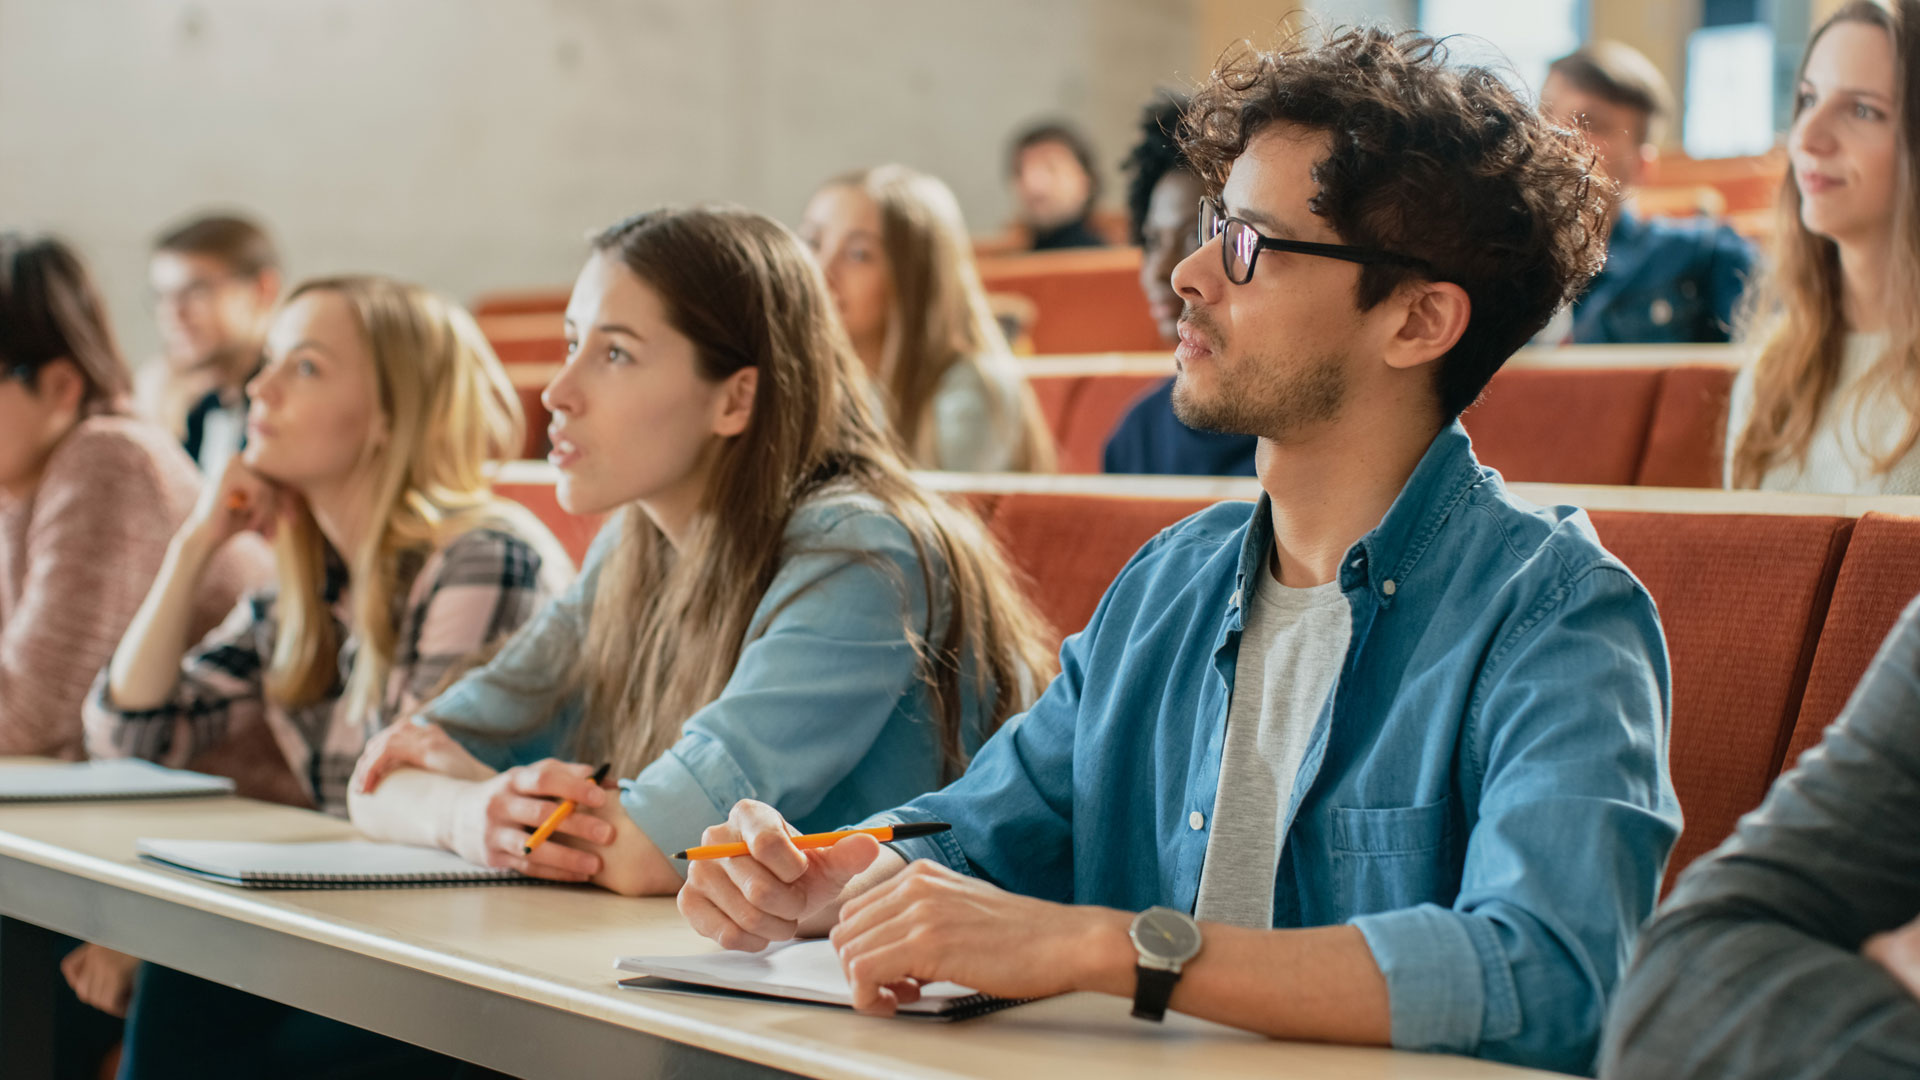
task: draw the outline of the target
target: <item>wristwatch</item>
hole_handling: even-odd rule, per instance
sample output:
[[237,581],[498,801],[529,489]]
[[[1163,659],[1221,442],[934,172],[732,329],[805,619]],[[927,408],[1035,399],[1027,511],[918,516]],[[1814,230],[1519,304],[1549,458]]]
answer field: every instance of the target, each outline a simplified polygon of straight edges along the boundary
[[1157,1022],[1163,1020],[1171,994],[1181,975],[1183,965],[1201,952],[1202,940],[1197,922],[1188,914],[1163,906],[1153,906],[1137,915],[1130,926],[1129,935],[1137,951],[1136,986],[1132,1016]]

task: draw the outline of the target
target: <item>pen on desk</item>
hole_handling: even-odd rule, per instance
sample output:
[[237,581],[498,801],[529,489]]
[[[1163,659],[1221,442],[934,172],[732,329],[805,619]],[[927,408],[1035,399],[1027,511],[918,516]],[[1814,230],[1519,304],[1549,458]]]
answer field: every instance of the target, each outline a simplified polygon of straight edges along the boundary
[[[883,843],[930,835],[950,830],[952,825],[942,822],[917,822],[797,836],[791,838],[795,846],[804,850],[830,846],[844,838],[859,834],[871,835]],[[673,858],[692,861],[746,856],[751,852],[744,841],[695,847],[676,853]]]
[[[529,854],[537,847],[548,840],[563,822],[578,808],[574,800],[568,799],[561,802],[548,816],[528,839],[523,846],[523,854]],[[592,780],[596,786],[603,783],[610,771],[611,763],[603,763],[593,775]]]

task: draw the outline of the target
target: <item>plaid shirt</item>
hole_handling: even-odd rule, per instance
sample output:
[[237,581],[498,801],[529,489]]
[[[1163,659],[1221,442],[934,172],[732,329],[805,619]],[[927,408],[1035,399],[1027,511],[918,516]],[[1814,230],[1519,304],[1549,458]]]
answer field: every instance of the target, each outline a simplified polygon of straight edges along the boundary
[[331,815],[346,816],[348,779],[370,736],[419,705],[453,668],[514,631],[564,586],[569,567],[544,562],[533,544],[504,528],[486,527],[466,532],[441,549],[402,565],[401,581],[412,581],[397,617],[394,660],[377,714],[357,716],[343,699],[359,643],[350,633],[344,569],[330,568],[327,590],[340,647],[336,679],[326,698],[294,709],[269,700],[263,685],[276,643],[275,591],[261,591],[243,599],[222,624],[184,656],[180,678],[169,701],[150,709],[122,710],[110,703],[105,671],[97,678],[84,710],[88,746],[95,756],[135,756],[176,767],[240,732],[264,724],[313,803]]

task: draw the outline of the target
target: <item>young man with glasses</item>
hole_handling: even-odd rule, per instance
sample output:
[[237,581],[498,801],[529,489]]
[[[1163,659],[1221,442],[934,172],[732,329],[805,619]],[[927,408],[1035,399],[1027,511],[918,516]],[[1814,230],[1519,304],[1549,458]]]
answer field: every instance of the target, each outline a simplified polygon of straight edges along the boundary
[[249,220],[229,214],[196,218],[171,228],[157,240],[149,265],[149,281],[163,344],[163,357],[143,368],[136,389],[141,412],[174,431],[205,474],[216,476],[245,440],[246,384],[258,370],[266,324],[282,286],[278,255],[264,228]]
[[1172,274],[1183,301],[1174,407],[1188,424],[1260,437],[1261,502],[1220,505],[1168,529],[1132,558],[1083,632],[1062,646],[1062,672],[1032,709],[997,732],[955,783],[872,820],[951,822],[952,830],[882,851],[866,836],[802,853],[767,806],[744,800],[708,838],[746,838],[754,856],[694,864],[678,904],[698,930],[734,949],[829,929],[861,1007],[884,1012],[935,978],[1014,998],[1085,989],[1133,998],[1135,1014],[1155,1020],[1168,1008],[1276,1036],[1456,1052],[1562,1070],[1591,1070],[1604,1010],[1639,923],[1650,913],[1680,820],[1666,767],[1667,659],[1653,601],[1575,509],[1525,505],[1476,462],[1456,414],[1598,266],[1605,194],[1577,137],[1550,126],[1486,70],[1451,66],[1430,39],[1364,30],[1223,64],[1189,110],[1183,149],[1214,195],[1202,215],[1205,243]]

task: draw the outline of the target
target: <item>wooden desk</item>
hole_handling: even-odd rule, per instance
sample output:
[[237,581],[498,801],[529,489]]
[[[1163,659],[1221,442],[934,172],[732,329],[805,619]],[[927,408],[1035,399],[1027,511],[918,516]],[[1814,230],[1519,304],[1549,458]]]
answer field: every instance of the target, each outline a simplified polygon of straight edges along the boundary
[[[0,1006],[45,992],[23,982],[45,958],[50,928],[507,1072],[530,1077],[638,1076],[883,1078],[914,1077],[1098,1076],[1103,1080],[1172,1076],[1374,1078],[1547,1076],[1461,1058],[1275,1042],[1183,1016],[1157,1027],[1132,1020],[1120,999],[1072,994],[960,1024],[882,1020],[822,1009],[622,991],[615,986],[615,955],[699,951],[707,945],[685,927],[669,899],[628,900],[587,888],[491,887],[349,891],[251,891],[202,882],[136,862],[132,843],[138,836],[293,841],[351,837],[348,825],[315,813],[232,798],[148,802],[0,806]],[[33,1076],[35,1030],[20,1031],[31,1008],[0,1011],[0,1056],[9,1078]]]

